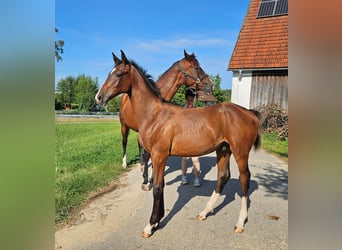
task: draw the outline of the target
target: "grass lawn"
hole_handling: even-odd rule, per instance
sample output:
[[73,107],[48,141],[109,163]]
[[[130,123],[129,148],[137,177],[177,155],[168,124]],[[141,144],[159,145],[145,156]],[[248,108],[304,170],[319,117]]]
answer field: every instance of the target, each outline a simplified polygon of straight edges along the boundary
[[[89,194],[91,192],[99,188],[107,185],[118,177],[118,175],[124,171],[121,166],[122,154],[120,122],[90,122],[72,123],[64,122],[55,124],[55,143],[56,147],[55,152],[55,222],[57,223],[66,219],[73,208],[82,204]],[[131,130],[127,148],[127,160],[129,164],[135,163],[138,159],[137,134]]]
[[287,139],[283,141],[277,139],[277,133],[273,132],[274,133],[266,133],[262,134],[262,148],[263,148],[269,152],[274,153],[279,156],[280,156],[280,158],[286,161],[288,161],[288,139]]

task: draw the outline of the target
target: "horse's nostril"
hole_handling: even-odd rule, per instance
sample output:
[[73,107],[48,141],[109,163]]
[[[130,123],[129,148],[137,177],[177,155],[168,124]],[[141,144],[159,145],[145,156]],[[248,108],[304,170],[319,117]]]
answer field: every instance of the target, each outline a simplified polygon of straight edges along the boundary
[[99,101],[102,99],[101,95],[98,95],[97,98]]

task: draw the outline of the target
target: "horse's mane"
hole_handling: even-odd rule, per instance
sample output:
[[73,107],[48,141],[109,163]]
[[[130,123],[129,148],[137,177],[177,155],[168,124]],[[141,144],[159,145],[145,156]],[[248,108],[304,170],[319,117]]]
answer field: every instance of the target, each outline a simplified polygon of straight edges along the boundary
[[[164,76],[162,75],[165,75],[167,72],[181,61],[185,59],[184,58],[182,59],[177,61],[170,66],[160,77],[160,78]],[[190,58],[188,58],[196,64],[200,64],[199,63],[195,55],[193,54],[189,55]]]
[[156,84],[156,83],[151,75],[147,73],[147,70],[142,67],[133,60],[130,60],[130,62],[137,70],[143,78],[145,81],[150,90],[161,100],[164,101],[164,100],[161,95],[159,89]]

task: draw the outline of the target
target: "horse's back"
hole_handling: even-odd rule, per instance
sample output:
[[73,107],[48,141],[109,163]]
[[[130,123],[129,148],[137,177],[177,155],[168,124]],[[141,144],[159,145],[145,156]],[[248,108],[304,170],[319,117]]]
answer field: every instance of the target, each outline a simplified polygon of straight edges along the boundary
[[240,123],[243,122],[247,122],[256,125],[258,125],[259,120],[258,118],[257,111],[247,109],[237,104],[225,102],[224,102],[219,104],[218,103],[220,112],[224,112],[228,114],[231,121],[232,122],[236,122]]

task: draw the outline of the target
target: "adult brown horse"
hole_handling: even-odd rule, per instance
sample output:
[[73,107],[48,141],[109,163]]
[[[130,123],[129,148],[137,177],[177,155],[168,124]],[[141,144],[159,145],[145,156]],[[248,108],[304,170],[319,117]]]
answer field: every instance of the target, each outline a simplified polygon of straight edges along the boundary
[[258,148],[260,144],[260,136],[258,132],[259,122],[256,114],[240,106],[230,103],[223,103],[205,108],[187,109],[165,102],[161,99],[154,82],[148,80],[135,62],[128,61],[125,55],[121,50],[121,61],[114,57],[115,65],[101,88],[95,96],[96,101],[103,106],[112,98],[121,93],[128,93],[130,97],[134,114],[139,126],[139,142],[151,155],[154,176],[153,185],[153,208],[149,223],[145,227],[142,234],[143,237],[150,237],[164,215],[164,173],[166,161],[169,155],[182,156],[197,156],[216,151],[217,157],[217,183],[212,195],[203,211],[197,216],[197,220],[204,220],[208,214],[213,208],[224,186],[230,177],[229,161],[231,154],[233,154],[239,169],[242,192],[242,200],[240,213],[234,232],[243,232],[245,222],[247,218],[247,199],[250,177],[248,162],[249,153],[252,147]]
[[[193,52],[190,56],[184,49],[184,58],[173,64],[167,71],[162,74],[156,83],[161,95],[165,101],[170,101],[182,85],[192,88],[194,91],[201,90],[209,94],[212,91],[213,85],[209,77],[200,66],[200,65]],[[138,124],[133,113],[132,106],[129,96],[127,94],[123,94],[121,98],[119,115],[120,115],[121,130],[122,136],[122,146],[123,150],[122,167],[127,168],[126,155],[126,150],[129,132],[130,128],[137,132],[138,132]],[[139,146],[140,161],[144,168],[142,189],[146,191],[151,189],[151,184],[148,180],[148,165],[149,155]],[[112,57],[116,57],[114,53]]]

